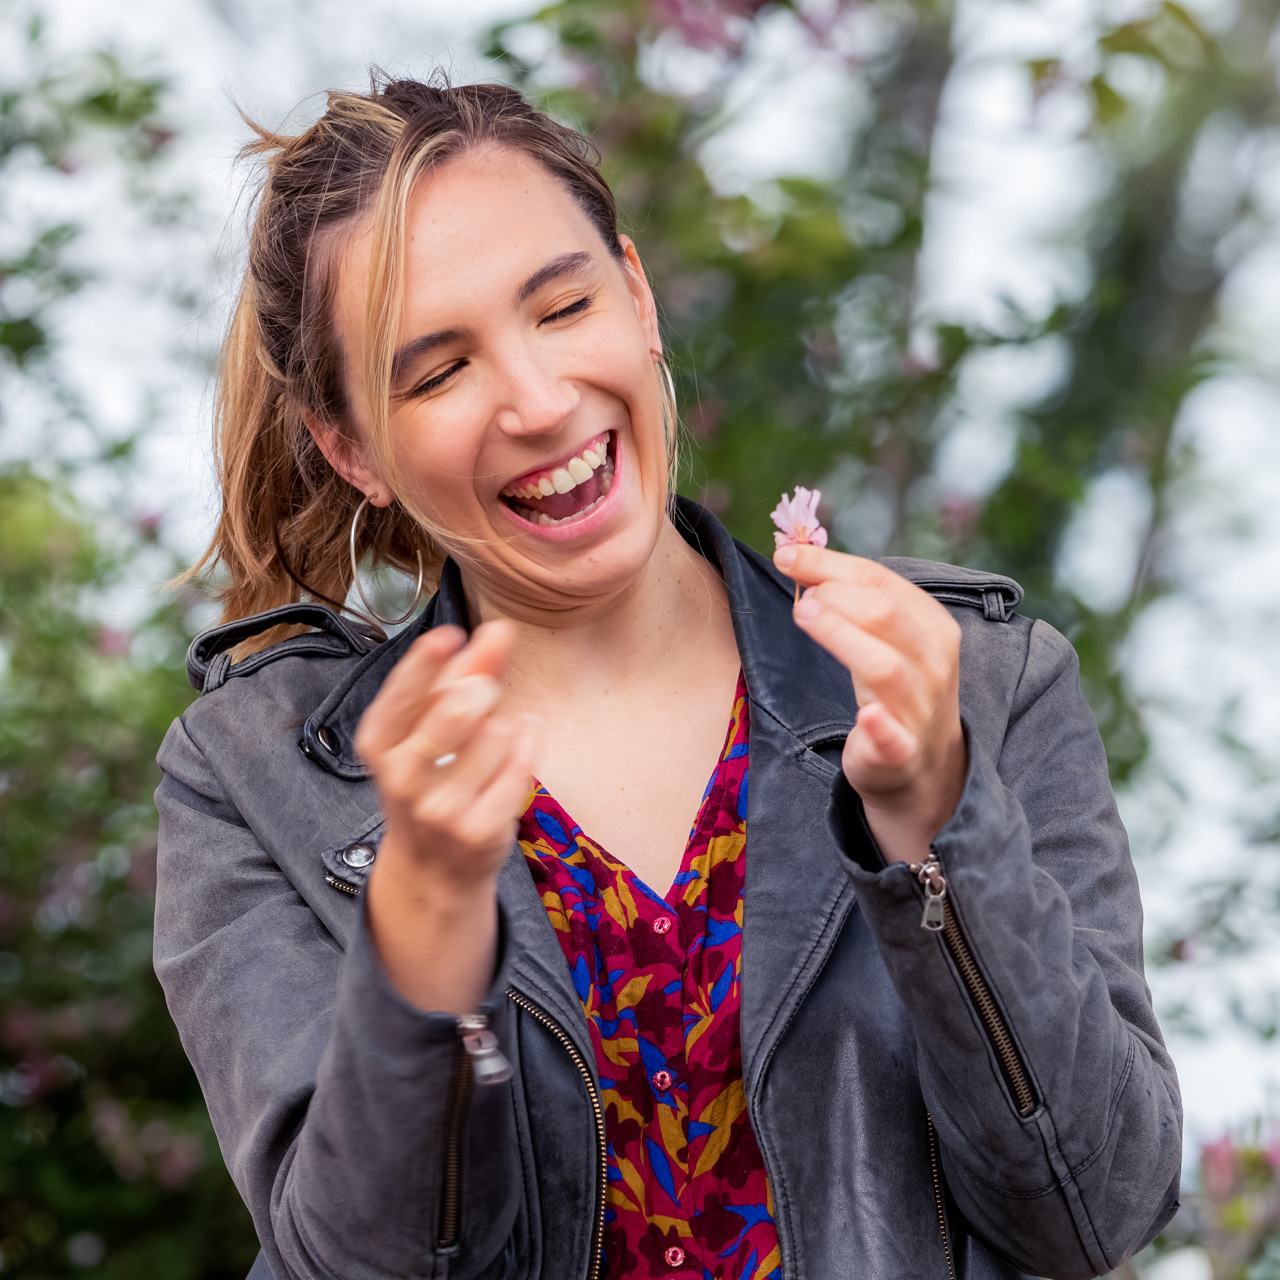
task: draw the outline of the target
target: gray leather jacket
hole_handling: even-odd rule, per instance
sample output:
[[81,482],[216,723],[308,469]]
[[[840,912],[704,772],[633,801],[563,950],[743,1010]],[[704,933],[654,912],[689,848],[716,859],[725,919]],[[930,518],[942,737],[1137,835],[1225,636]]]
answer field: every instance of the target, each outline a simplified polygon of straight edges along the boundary
[[[1177,1208],[1181,1105],[1143,978],[1139,895],[1093,718],[1079,691],[1075,653],[1057,632],[1013,613],[1022,593],[1011,580],[920,561],[886,562],[946,603],[963,627],[961,702],[971,761],[962,801],[934,845],[946,885],[937,930],[922,928],[926,889],[905,865],[883,866],[838,763],[857,710],[848,674],[790,621],[792,585],[693,503],[680,502],[676,523],[724,575],[752,706],[741,1031],[748,1113],[768,1170],[786,1280],[1083,1277],[1107,1272],[1151,1239]],[[426,1277],[576,1280],[597,1275],[605,1157],[599,1090],[586,1022],[561,951],[518,848],[500,873],[501,967],[481,1012],[515,1071],[509,1082],[483,1083],[463,1039],[482,1025],[412,1008],[389,986],[366,939],[360,896],[384,821],[351,739],[362,712],[419,627],[380,645],[327,610],[308,606],[287,614],[319,628],[231,667],[222,652],[263,620],[208,632],[194,644],[188,665],[204,694],[172,728],[163,746],[155,962],[233,1177],[251,1210],[264,1251],[253,1273],[285,1280],[383,1280]],[[466,620],[459,576],[451,564],[420,626]]]

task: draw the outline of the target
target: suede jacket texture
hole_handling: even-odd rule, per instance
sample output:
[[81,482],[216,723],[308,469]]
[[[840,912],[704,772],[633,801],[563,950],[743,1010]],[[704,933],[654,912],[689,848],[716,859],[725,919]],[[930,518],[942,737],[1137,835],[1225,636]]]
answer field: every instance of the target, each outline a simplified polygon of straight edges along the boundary
[[[786,1280],[1003,1280],[1104,1275],[1151,1239],[1177,1208],[1182,1124],[1177,1084],[1143,981],[1139,893],[1094,720],[1079,690],[1075,652],[1053,628],[1015,613],[1021,591],[1010,579],[916,560],[884,562],[944,601],[963,628],[960,699],[971,764],[959,806],[934,843],[946,890],[926,915],[926,887],[904,865],[884,866],[838,763],[857,708],[849,674],[791,622],[792,584],[692,502],[679,501],[677,527],[724,575],[752,708],[741,1027],[747,1110],[767,1166]],[[451,563],[421,620],[384,644],[320,606],[298,606],[207,633],[193,645],[188,669],[203,692],[163,744],[155,963],[233,1178],[252,1213],[263,1251],[251,1275],[286,1280],[595,1280],[604,1189],[603,1125],[589,1031],[562,952],[518,847],[500,872],[500,969],[480,1011],[514,1070],[509,1081],[487,1083],[455,1017],[416,1010],[389,985],[366,936],[360,892],[384,830],[376,795],[351,745],[360,715],[416,633],[435,624],[467,621],[459,574]],[[280,616],[318,628],[231,666],[224,650]]]

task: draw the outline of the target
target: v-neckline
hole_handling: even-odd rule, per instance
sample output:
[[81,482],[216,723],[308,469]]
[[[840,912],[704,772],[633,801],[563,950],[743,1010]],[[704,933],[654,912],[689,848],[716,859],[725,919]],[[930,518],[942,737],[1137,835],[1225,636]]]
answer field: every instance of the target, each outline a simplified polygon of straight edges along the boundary
[[670,895],[681,886],[681,876],[687,871],[694,851],[701,846],[694,840],[701,828],[711,794],[728,758],[737,723],[734,713],[740,699],[747,696],[744,674],[740,667],[736,682],[723,741],[688,834],[682,856],[672,880],[665,893],[659,893],[650,885],[624,860],[611,853],[604,844],[589,834],[573,817],[554,795],[535,778],[535,790],[541,790],[561,816],[566,834],[576,833],[588,841],[602,855],[624,868],[628,877],[651,898],[672,910],[679,904],[670,901]]

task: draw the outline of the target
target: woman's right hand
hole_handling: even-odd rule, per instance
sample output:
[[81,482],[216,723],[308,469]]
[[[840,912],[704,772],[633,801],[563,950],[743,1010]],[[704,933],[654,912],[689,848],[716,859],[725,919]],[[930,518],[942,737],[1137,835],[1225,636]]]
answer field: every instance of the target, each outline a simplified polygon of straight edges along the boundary
[[387,819],[385,841],[400,849],[420,870],[459,886],[494,876],[509,852],[522,802],[529,789],[535,749],[535,724],[494,714],[501,696],[500,678],[515,636],[511,624],[501,621],[480,625],[470,643],[458,627],[438,627],[419,638],[393,670],[363,716],[355,738],[355,748],[369,768]]
[[354,746],[368,766],[386,816],[386,829],[368,889],[370,930],[387,972],[401,993],[422,1008],[461,1013],[474,1008],[491,981],[496,941],[496,876],[511,850],[517,822],[532,781],[539,727],[534,717],[516,720],[500,714],[501,676],[516,634],[510,623],[499,621],[478,626],[470,642],[458,627],[437,627],[416,641],[388,677],[358,726]]

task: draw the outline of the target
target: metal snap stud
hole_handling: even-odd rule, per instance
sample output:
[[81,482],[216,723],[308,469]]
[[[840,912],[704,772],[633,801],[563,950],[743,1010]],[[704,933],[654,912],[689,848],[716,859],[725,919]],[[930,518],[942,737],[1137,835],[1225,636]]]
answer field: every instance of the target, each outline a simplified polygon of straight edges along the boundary
[[316,736],[318,740],[329,754],[337,756],[339,749],[338,739],[331,729],[324,725],[317,731]]
[[375,859],[376,853],[374,849],[366,844],[357,842],[346,847],[341,854],[342,861],[348,866],[354,869],[362,869],[369,866]]

